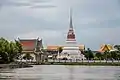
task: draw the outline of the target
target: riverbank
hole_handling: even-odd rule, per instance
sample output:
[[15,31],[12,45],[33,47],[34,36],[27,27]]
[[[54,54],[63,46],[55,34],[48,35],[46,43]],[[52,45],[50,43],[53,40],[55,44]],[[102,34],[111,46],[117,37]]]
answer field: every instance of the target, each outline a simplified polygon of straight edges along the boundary
[[5,68],[9,66],[9,64],[0,64],[0,68]]
[[31,65],[24,63],[17,64],[15,63],[11,63],[9,64],[0,64],[0,68],[21,68],[32,67]]
[[48,63],[43,63],[39,65],[79,65],[92,66],[120,66],[120,62],[113,62],[115,63],[109,62],[110,63],[102,62],[46,62]]
[[20,68],[33,67],[32,65],[76,65],[83,66],[81,65],[86,66],[120,66],[120,62],[44,62],[46,63],[36,64],[31,64],[33,63],[29,64],[31,63],[27,64],[25,63],[15,64],[11,63],[13,64],[0,64],[0,68]]

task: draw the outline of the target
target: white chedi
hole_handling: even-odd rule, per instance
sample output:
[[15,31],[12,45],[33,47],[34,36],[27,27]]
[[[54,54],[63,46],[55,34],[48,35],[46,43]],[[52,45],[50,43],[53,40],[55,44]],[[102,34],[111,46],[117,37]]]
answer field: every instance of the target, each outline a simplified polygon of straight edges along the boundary
[[72,16],[70,13],[70,23],[69,30],[67,36],[66,45],[67,46],[63,47],[63,50],[60,54],[59,52],[57,58],[60,59],[65,59],[63,58],[71,59],[75,59],[84,60],[85,58],[83,54],[81,54],[81,50],[80,52],[78,45],[77,47],[76,42],[75,35],[72,23]]
[[74,59],[84,60],[85,58],[83,54],[81,54],[81,50],[80,52],[79,47],[75,47],[67,46],[68,47],[64,47],[62,52],[60,54],[58,51],[57,59],[71,59],[74,60],[72,59],[76,60]]

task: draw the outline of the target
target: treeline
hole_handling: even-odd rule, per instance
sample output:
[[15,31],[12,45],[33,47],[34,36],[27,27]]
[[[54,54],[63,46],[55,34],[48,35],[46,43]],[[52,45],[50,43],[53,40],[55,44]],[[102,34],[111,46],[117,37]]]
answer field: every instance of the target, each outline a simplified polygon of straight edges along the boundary
[[0,39],[0,63],[8,63],[12,62],[19,57],[19,56],[22,51],[22,47],[20,43],[18,43],[20,42],[16,40],[14,41],[9,41],[2,37]]
[[115,45],[116,51],[112,51],[98,52],[94,52],[89,49],[89,48],[85,51],[83,53],[87,59],[88,60],[119,60],[120,58],[120,48],[119,50],[120,46],[118,44],[117,47]]

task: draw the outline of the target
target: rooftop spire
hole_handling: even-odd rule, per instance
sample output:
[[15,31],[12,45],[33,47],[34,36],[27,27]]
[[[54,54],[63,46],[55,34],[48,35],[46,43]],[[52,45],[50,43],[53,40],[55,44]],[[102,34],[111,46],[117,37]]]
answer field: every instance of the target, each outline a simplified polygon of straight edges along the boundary
[[73,29],[72,18],[72,9],[70,7],[70,28]]
[[67,36],[67,42],[70,42],[68,41],[72,42],[76,42],[75,38],[75,34],[73,29],[72,18],[72,9],[70,7],[70,19],[69,17],[70,21],[69,30]]

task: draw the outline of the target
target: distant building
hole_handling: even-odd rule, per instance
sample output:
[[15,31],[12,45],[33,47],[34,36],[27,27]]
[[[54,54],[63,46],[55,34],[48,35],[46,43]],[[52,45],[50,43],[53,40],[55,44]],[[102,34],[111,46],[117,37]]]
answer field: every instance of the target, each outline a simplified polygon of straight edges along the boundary
[[[66,46],[58,46],[54,45],[55,46],[50,45],[52,46],[47,46],[47,49],[45,50],[50,51],[58,51],[58,48],[60,47],[64,48]],[[79,50],[84,51],[85,49],[85,45],[79,45],[78,48],[79,46]]]
[[114,49],[112,45],[108,44],[104,44],[102,45],[101,45],[100,49],[97,51],[101,52],[110,51]]
[[62,46],[47,46],[47,50],[50,51],[58,51],[58,48]]
[[21,52],[23,53],[22,56],[22,57],[27,53],[29,53],[33,58],[35,61],[35,53],[34,55],[35,51],[39,51],[42,47],[43,49],[42,39],[39,40],[39,38],[37,39],[18,39],[22,46],[23,51]]

